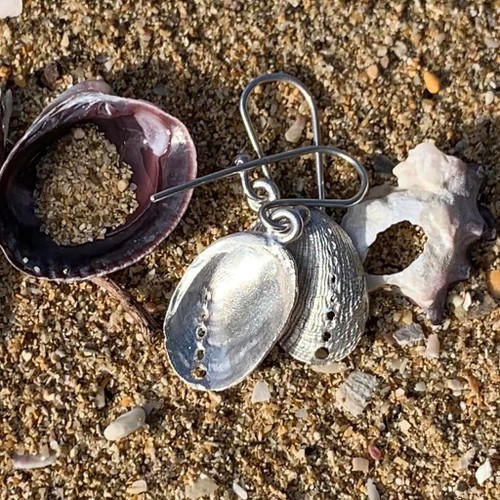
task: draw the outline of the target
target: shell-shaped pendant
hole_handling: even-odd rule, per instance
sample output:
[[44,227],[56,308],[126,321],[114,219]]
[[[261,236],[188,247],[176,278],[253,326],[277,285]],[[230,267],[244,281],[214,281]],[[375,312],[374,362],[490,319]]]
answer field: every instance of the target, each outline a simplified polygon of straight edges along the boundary
[[255,369],[274,346],[285,330],[297,297],[297,274],[294,260],[286,248],[273,236],[263,233],[237,233],[216,241],[195,259],[181,280],[171,300],[164,324],[166,347],[170,363],[176,372],[186,383],[198,389],[219,391],[237,384]]
[[[364,331],[368,313],[368,298],[366,282],[362,264],[350,238],[341,227],[319,209],[309,209],[309,218],[302,235],[299,239],[286,245],[297,264],[299,295],[286,331],[279,344],[293,357],[308,364],[327,364],[344,358],[354,350]],[[256,229],[264,230],[262,224],[257,223]]]

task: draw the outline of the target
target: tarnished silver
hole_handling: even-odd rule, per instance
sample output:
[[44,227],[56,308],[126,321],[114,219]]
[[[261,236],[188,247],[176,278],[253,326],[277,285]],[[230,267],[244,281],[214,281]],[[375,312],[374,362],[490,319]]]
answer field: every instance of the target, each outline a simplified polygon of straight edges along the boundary
[[[286,245],[297,265],[299,294],[287,330],[280,341],[280,345],[293,357],[305,363],[317,365],[330,363],[344,358],[355,348],[363,333],[368,315],[368,298],[366,282],[361,261],[347,233],[329,217],[319,210],[312,208],[309,212],[309,219],[303,230],[301,238]],[[265,230],[265,226],[260,221],[252,229],[257,230]]]
[[294,259],[281,243],[271,235],[264,233],[237,233],[216,241],[196,258],[186,272],[173,295],[166,315],[164,328],[167,353],[171,364],[178,375],[189,385],[198,389],[219,391],[237,384],[256,368],[282,335],[286,327],[297,296],[297,273]]
[[[248,112],[248,100],[254,88],[263,83],[281,81],[293,86],[300,91],[310,108],[313,132],[314,144],[318,146],[321,144],[321,132],[318,111],[312,95],[300,80],[290,75],[283,73],[275,73],[258,76],[245,89],[242,94],[240,101],[240,113],[252,145],[259,158],[263,158],[265,155],[258,141],[257,136]],[[257,203],[261,205],[267,201],[266,195],[260,197],[256,190],[258,186],[251,182],[248,176],[249,172],[243,170],[240,174],[243,189],[248,201],[252,201],[254,205]],[[323,159],[320,153],[316,153],[315,156],[318,198],[321,199],[325,198],[324,183]],[[266,164],[262,164],[262,170],[268,181],[274,184],[273,178]]]

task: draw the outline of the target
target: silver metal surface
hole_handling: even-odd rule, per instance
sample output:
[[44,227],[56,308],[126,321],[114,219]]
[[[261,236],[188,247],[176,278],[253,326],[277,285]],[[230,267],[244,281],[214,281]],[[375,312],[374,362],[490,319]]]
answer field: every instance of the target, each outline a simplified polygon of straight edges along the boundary
[[[330,363],[344,358],[355,348],[364,331],[368,313],[368,301],[367,288],[362,265],[357,253],[348,235],[329,217],[319,210],[309,209],[309,221],[305,226],[301,238],[286,245],[297,264],[299,295],[290,320],[289,326],[280,343],[285,350],[295,358],[303,362],[316,365]],[[264,225],[260,221],[254,226],[254,230],[265,230]]]
[[285,199],[272,201],[264,205],[261,209],[265,210],[277,206],[295,206],[302,205],[322,207],[340,207],[347,208],[361,201],[365,195],[369,186],[367,173],[363,166],[353,157],[347,153],[331,146],[319,145],[321,146],[311,146],[290,150],[261,158],[237,164],[220,171],[215,172],[178,186],[173,187],[163,191],[158,192],[151,196],[151,200],[153,203],[161,201],[178,193],[201,186],[209,182],[221,179],[268,164],[296,158],[318,153],[329,156],[337,157],[344,160],[354,167],[360,178],[360,187],[357,193],[353,197],[346,199]]
[[220,391],[240,382],[259,365],[284,332],[297,296],[297,276],[295,263],[289,252],[272,235],[261,233],[237,233],[216,241],[195,259],[180,282],[171,300],[164,324],[166,347],[170,362],[175,371],[187,384],[198,389]]
[[[307,103],[310,109],[313,131],[314,144],[318,146],[321,144],[321,133],[318,112],[312,95],[300,80],[290,75],[283,73],[275,73],[260,76],[256,78],[247,86],[242,94],[240,101],[240,112],[248,135],[253,147],[259,158],[264,158],[264,153],[259,143],[251,120],[248,113],[248,99],[255,87],[263,83],[277,81],[285,82],[295,87],[300,91]],[[268,201],[257,194],[255,190],[256,186],[250,182],[247,171],[243,171],[240,175],[244,192],[248,199],[257,202]],[[318,198],[321,199],[325,198],[324,183],[323,159],[320,153],[316,153],[315,156],[318,193]],[[273,182],[272,176],[266,164],[262,164],[262,171],[269,181]]]

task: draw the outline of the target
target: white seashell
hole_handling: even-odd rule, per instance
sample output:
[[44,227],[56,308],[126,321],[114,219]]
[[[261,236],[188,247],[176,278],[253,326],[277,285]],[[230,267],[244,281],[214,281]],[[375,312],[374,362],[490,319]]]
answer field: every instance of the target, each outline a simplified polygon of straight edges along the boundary
[[378,385],[378,380],[372,375],[354,370],[338,388],[336,394],[336,402],[345,410],[349,412],[354,416],[360,416],[368,404],[373,392],[374,392]]
[[440,343],[439,338],[437,334],[431,334],[428,338],[425,353],[425,357],[429,359],[435,359],[439,358],[440,350]]
[[209,477],[202,473],[199,478],[193,483],[185,486],[185,494],[188,499],[196,499],[209,496],[213,494],[218,489],[218,485]]
[[252,395],[252,403],[258,403],[267,402],[271,399],[271,394],[268,386],[266,382],[262,381],[257,381],[254,387]]
[[350,208],[342,222],[342,226],[350,236],[362,259],[366,258],[369,248],[375,241],[379,233],[400,222],[407,221],[423,229],[428,239],[420,256],[403,271],[388,275],[367,275],[369,292],[387,285],[394,286],[425,310],[433,323],[442,322],[447,292],[452,283],[469,278],[470,270],[466,249],[479,238],[491,238],[494,233],[490,216],[485,209],[479,210],[477,200],[484,174],[480,167],[466,165],[458,158],[445,155],[430,143],[422,143],[409,152],[407,160],[396,166],[393,172],[398,180],[398,186],[384,185],[371,189],[364,201]]
[[369,463],[367,459],[362,457],[354,457],[352,461],[352,471],[355,472],[359,471],[362,472],[368,472],[369,467]]
[[493,473],[491,463],[489,459],[486,459],[486,460],[477,470],[475,474],[477,482],[480,484],[482,484],[486,481],[491,477]]
[[110,441],[116,441],[125,437],[144,426],[146,418],[146,413],[142,407],[137,407],[133,409],[119,416],[119,417],[106,427],[104,431],[104,437]]
[[306,122],[306,115],[299,114],[294,122],[289,129],[285,132],[285,139],[291,143],[295,143],[299,141],[302,135]]
[[397,343],[401,346],[407,346],[418,342],[424,338],[423,328],[418,324],[413,323],[413,324],[403,326],[396,331],[393,336]]
[[238,482],[234,481],[233,484],[233,490],[237,497],[243,500],[247,500],[248,498],[248,494],[246,490],[242,487],[240,486]]
[[380,496],[376,487],[372,479],[368,479],[366,485],[367,491],[367,495],[369,500],[380,500]]
[[221,239],[210,246],[195,259],[180,282],[171,300],[164,324],[167,351],[170,362],[176,372],[186,383],[198,389],[219,391],[237,384],[256,368],[283,334],[296,299],[297,291],[297,278],[294,260],[284,246],[270,235],[261,233],[237,233]]
[[22,14],[23,8],[23,4],[22,0],[0,0],[0,20],[9,17],[16,17]]
[[38,455],[25,454],[21,455],[15,455],[12,457],[13,467],[15,469],[34,469],[46,467],[52,465],[56,462],[56,456],[52,455]]
[[127,488],[126,492],[131,495],[137,495],[148,491],[148,487],[146,481],[142,479],[140,480],[135,481]]

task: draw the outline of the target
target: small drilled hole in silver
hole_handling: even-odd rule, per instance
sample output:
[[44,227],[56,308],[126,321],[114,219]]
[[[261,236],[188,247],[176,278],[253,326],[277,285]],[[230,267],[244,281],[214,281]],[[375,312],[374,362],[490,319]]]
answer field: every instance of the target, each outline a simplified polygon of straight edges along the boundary
[[196,331],[196,334],[198,338],[204,338],[207,332],[206,326],[202,325],[198,327]]
[[199,379],[201,379],[205,377],[207,373],[206,369],[200,366],[196,366],[192,371],[192,374],[194,378]]
[[331,321],[335,318],[335,314],[334,311],[328,311],[326,316],[329,321]]
[[204,359],[205,353],[206,352],[202,349],[198,349],[195,354],[195,358],[200,361]]
[[315,353],[315,357],[318,359],[323,360],[325,359],[329,356],[329,352],[327,348],[321,347]]

